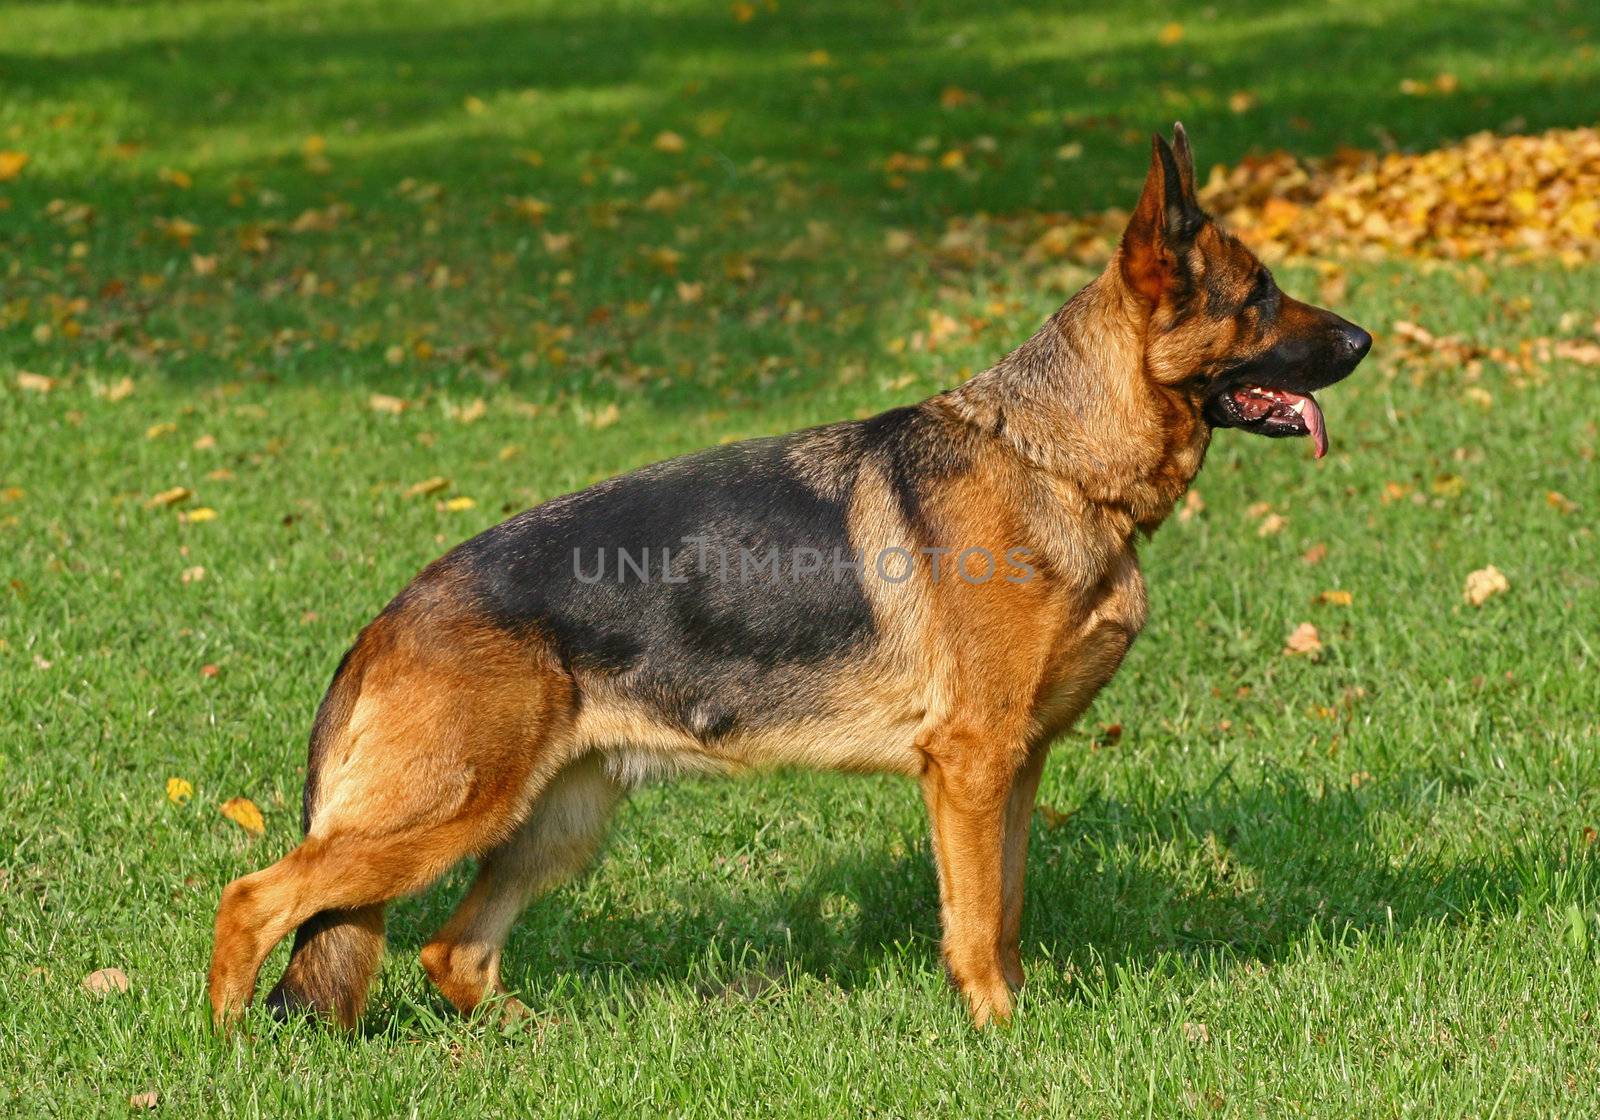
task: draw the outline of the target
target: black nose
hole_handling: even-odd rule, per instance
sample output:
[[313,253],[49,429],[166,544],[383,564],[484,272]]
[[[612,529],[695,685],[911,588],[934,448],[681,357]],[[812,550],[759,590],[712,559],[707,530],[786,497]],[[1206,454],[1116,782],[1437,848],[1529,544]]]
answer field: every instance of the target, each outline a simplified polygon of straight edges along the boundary
[[1372,342],[1372,336],[1360,327],[1346,323],[1342,331],[1342,340],[1349,353],[1352,363],[1357,363],[1363,359],[1370,350]]

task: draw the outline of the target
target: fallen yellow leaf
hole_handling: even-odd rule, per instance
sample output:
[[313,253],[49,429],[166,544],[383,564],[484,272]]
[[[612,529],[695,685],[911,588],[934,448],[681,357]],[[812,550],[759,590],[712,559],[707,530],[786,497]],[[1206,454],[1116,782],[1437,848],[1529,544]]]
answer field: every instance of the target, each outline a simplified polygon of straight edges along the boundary
[[682,136],[675,132],[669,130],[658,133],[653,142],[653,146],[656,150],[666,153],[676,154],[685,150],[686,144]]
[[165,786],[167,799],[174,804],[181,805],[186,803],[193,797],[193,788],[191,782],[179,777],[170,777],[166,782]]
[[1159,42],[1164,45],[1174,45],[1182,41],[1185,35],[1185,29],[1181,23],[1174,21],[1166,24],[1162,27],[1158,35]]
[[158,219],[156,223],[158,229],[163,236],[175,242],[185,248],[189,246],[193,238],[201,229],[198,225],[184,218],[179,217],[167,219]]
[[1509,581],[1493,564],[1472,572],[1466,578],[1463,594],[1464,600],[1472,606],[1481,606],[1489,597],[1507,592],[1510,588]]
[[93,387],[94,395],[113,403],[119,402],[132,395],[135,389],[135,383],[131,377],[125,376],[117,381],[106,385],[97,384]]
[[369,407],[372,411],[392,415],[402,414],[409,406],[409,402],[402,398],[386,394],[374,393],[369,398]]
[[168,507],[187,500],[193,496],[193,492],[189,488],[181,486],[175,486],[154,495],[145,501],[144,507],[148,509]]
[[601,409],[592,413],[583,414],[579,417],[590,427],[598,430],[606,428],[616,423],[620,416],[620,408],[615,402],[611,402]]
[[1353,602],[1353,594],[1347,590],[1324,590],[1317,595],[1316,601],[1321,604],[1342,606],[1350,606]]
[[453,512],[465,511],[475,508],[477,504],[473,498],[464,495],[451,498],[441,503],[441,507],[444,511]]
[[265,831],[264,819],[256,804],[247,798],[237,797],[224,802],[220,807],[221,814],[251,834],[260,835]]
[[31,159],[27,153],[14,150],[0,150],[0,182],[8,181],[16,178]]
[[405,493],[406,497],[411,498],[430,495],[441,491],[450,487],[450,480],[441,476],[435,476],[416,483],[409,487]]
[[149,427],[146,431],[146,438],[153,440],[172,433],[176,431],[176,424],[173,422],[160,422]]
[[20,389],[31,392],[46,393],[51,391],[56,385],[55,379],[27,371],[20,371],[16,377],[16,383]]
[[201,523],[215,520],[218,516],[217,511],[210,507],[198,507],[194,509],[179,513],[179,520],[185,523]]

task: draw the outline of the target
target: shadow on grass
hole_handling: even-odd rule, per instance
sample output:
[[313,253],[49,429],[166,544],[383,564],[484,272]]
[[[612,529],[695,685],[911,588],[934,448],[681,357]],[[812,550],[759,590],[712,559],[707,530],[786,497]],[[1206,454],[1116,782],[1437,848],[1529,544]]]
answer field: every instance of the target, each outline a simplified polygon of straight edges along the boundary
[[[1310,937],[1336,946],[1373,932],[1400,937],[1418,926],[1472,922],[1525,907],[1542,908],[1600,896],[1600,865],[1509,842],[1497,862],[1414,858],[1401,862],[1372,835],[1375,818],[1394,809],[1394,800],[1350,789],[1314,791],[1293,774],[1267,771],[1256,784],[1241,787],[1224,771],[1208,790],[1136,804],[1094,797],[1053,828],[1035,817],[1023,935],[1024,966],[1068,970],[1114,986],[1118,965],[1140,973],[1186,964],[1206,970],[1280,961]],[[881,982],[880,968],[890,960],[937,968],[939,926],[935,879],[925,838],[915,837],[897,855],[878,849],[831,863],[798,884],[754,885],[666,918],[605,910],[576,916],[564,911],[561,894],[537,904],[512,939],[505,970],[508,986],[531,1002],[572,982],[599,989],[663,982],[692,984],[707,997],[757,995],[798,972],[849,989]],[[453,891],[414,906],[401,920],[397,951],[406,952],[443,919],[458,894]],[[1445,792],[1440,778],[1417,772],[1398,776],[1383,787],[1410,804],[1419,791]]]
[[[404,317],[435,322],[439,361],[407,376],[447,380],[488,352],[525,353],[533,319],[573,328],[566,367],[508,368],[513,385],[552,392],[592,387],[596,366],[704,364],[736,334],[753,354],[827,352],[821,372],[761,387],[764,398],[808,391],[846,360],[881,358],[886,319],[933,283],[922,260],[883,261],[884,231],[907,227],[935,240],[950,214],[1128,206],[1144,171],[1146,134],[1184,116],[1206,162],[1235,160],[1254,148],[1323,153],[1339,145],[1427,147],[1482,128],[1591,123],[1600,108],[1591,74],[1573,47],[1594,21],[1574,6],[1459,0],[1444,5],[1317,8],[1230,0],[1178,45],[1155,41],[1165,7],[1144,3],[1056,15],[1019,3],[866,5],[814,0],[739,25],[719,4],[700,11],[585,10],[511,18],[489,11],[398,9],[380,26],[361,25],[336,11],[242,26],[222,24],[77,54],[0,53],[8,89],[24,103],[109,97],[142,140],[283,131],[282,140],[212,159],[182,196],[134,188],[119,175],[50,177],[46,160],[9,188],[21,217],[0,238],[17,271],[86,295],[80,340],[12,338],[20,364],[116,356],[124,344],[176,381],[329,379],[393,384],[382,357],[395,331],[355,349],[285,343],[279,331],[316,332],[357,315],[283,295],[306,270],[345,286],[369,278],[414,295],[394,297]],[[557,262],[534,252],[505,274],[484,263],[529,241],[530,227],[507,212],[505,197],[534,192],[552,207],[552,228],[625,195],[631,202],[692,175],[709,183],[700,237],[684,247],[681,276],[716,279],[730,251],[757,258],[758,278],[744,287],[711,283],[703,308],[725,312],[723,326],[684,332],[662,276],[640,261],[639,246],[670,239],[683,219],[629,211],[616,232],[587,231],[569,284],[555,290]],[[239,176],[281,194],[280,220],[337,197],[355,207],[347,231],[280,240],[262,257],[228,252],[227,235],[248,216],[235,198]],[[86,199],[101,215],[89,267],[61,270],[65,235],[35,216],[53,198]],[[962,170],[921,173],[905,190],[887,186],[880,161],[933,136],[935,152],[985,137]],[[791,294],[860,309],[856,329],[792,331],[770,309]],[[202,229],[197,249],[225,256],[210,279],[187,276],[187,256],[149,230],[174,208]],[[395,189],[406,178],[439,180],[447,191],[436,231],[417,236],[418,206]],[[843,236],[820,260],[780,252],[807,220],[831,223]],[[714,400],[654,377],[628,389],[668,409]],[[330,134],[331,176],[308,174],[299,145],[314,130]],[[1456,92],[1423,98],[1400,93],[1400,81],[1460,71]],[[249,319],[226,362],[191,340]],[[667,128],[690,135],[692,162],[653,150],[645,140]],[[175,279],[158,294],[108,282],[166,271]],[[442,264],[458,282],[437,293],[413,281]],[[602,310],[640,300],[654,309],[641,323]],[[748,222],[727,222],[713,199],[748,205]],[[538,170],[514,158],[522,145],[543,150]],[[1244,114],[1227,106],[1238,90],[1260,99]],[[700,140],[694,124],[720,119],[717,135]],[[1056,158],[1064,141],[1082,144],[1080,159]],[[943,90],[965,91],[958,103],[940,107]],[[625,188],[607,176],[612,167],[632,176]],[[472,98],[488,108],[477,117],[462,108]],[[758,158],[783,174],[751,171]]]

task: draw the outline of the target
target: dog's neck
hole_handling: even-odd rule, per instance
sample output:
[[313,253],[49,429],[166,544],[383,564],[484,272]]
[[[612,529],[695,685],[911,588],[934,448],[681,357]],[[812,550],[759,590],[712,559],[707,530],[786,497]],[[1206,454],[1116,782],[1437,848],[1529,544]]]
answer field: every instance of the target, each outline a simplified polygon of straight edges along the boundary
[[1144,345],[1149,309],[1124,286],[1115,260],[1109,268],[1056,312],[1032,337],[993,366],[939,398],[959,417],[1009,445],[1025,461],[1080,491],[1092,503],[1126,509],[1137,527],[1150,532],[1164,520],[1200,469],[1211,431],[1182,393],[1156,384],[1145,371]]

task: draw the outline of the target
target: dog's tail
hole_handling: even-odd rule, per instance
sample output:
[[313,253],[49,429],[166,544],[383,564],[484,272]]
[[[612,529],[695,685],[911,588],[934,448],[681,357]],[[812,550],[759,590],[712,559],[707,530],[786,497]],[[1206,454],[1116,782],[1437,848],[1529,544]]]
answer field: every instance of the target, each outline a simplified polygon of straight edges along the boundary
[[[360,1020],[369,988],[380,963],[384,946],[384,903],[352,909],[320,911],[297,929],[286,971],[267,999],[269,1010],[280,1020],[299,1014],[314,1014],[350,1029]],[[333,746],[345,734],[360,691],[363,675],[386,635],[382,615],[345,654],[320,705],[312,728],[302,810],[302,828],[309,834],[317,805],[321,767]]]

